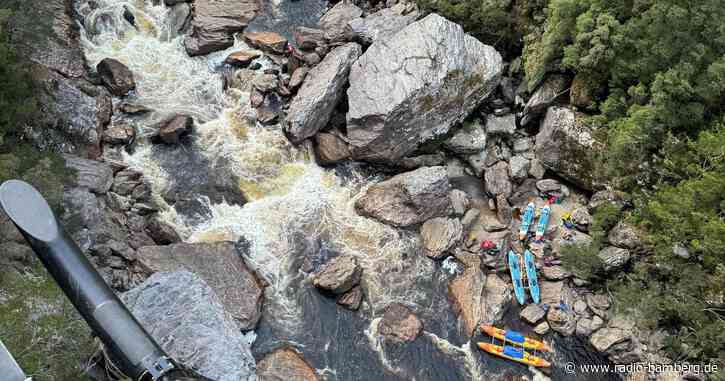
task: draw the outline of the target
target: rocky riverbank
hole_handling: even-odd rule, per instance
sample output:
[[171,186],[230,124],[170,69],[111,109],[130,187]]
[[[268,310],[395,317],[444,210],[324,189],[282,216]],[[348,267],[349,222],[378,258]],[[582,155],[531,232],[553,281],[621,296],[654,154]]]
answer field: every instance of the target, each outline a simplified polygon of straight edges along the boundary
[[[564,246],[588,244],[593,213],[604,204],[624,209],[627,203],[598,180],[592,165],[603,146],[578,109],[581,102],[570,95],[571,79],[556,73],[529,94],[514,62],[505,62],[500,53],[465,33],[462,27],[436,14],[423,15],[413,2],[394,1],[360,4],[344,1],[329,5],[314,23],[265,29],[253,21],[285,18],[252,1],[211,0],[150,2],[51,0],[37,10],[53,20],[50,43],[41,45],[29,35],[29,25],[16,24],[13,36],[41,83],[41,118],[28,127],[27,137],[38,146],[63,152],[66,167],[75,175],[64,191],[62,219],[76,241],[141,322],[171,355],[216,380],[351,379],[322,349],[295,344],[304,329],[345,319],[373,344],[360,350],[359,367],[381,367],[379,379],[439,379],[452,376],[465,379],[503,379],[504,375],[484,371],[480,354],[470,347],[480,323],[510,325],[550,342],[573,336],[615,364],[670,361],[663,352],[663,332],[643,332],[603,293],[557,264]],[[527,248],[517,239],[523,211],[530,201],[540,207],[553,198],[551,221],[542,242],[530,242],[541,278],[542,304],[520,308],[514,300],[504,254]],[[644,244],[634,228],[621,221],[609,232],[599,256],[609,271],[616,272],[636,261]],[[30,255],[6,218],[0,227],[12,263],[24,263]],[[450,374],[407,368],[403,363],[412,347],[453,370]],[[178,60],[171,72],[163,62],[133,62],[125,52],[146,49],[159,59]],[[308,312],[311,304],[335,318],[317,321]],[[498,255],[481,254],[481,243],[494,242]],[[566,377],[554,360],[553,380]]]

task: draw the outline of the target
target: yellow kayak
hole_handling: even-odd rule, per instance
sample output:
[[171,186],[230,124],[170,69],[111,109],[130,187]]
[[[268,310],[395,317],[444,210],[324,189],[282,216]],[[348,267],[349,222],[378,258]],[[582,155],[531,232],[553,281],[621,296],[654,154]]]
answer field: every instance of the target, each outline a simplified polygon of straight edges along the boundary
[[527,349],[542,351],[551,352],[551,348],[544,342],[525,337],[519,333],[514,331],[500,329],[490,325],[485,325],[481,324],[480,328],[482,332],[487,334],[490,336],[503,341],[507,341],[523,347]]
[[525,352],[523,348],[519,348],[510,346],[501,346],[493,344],[478,342],[477,344],[479,348],[491,354],[513,361],[537,367],[550,367],[551,365],[548,361]]

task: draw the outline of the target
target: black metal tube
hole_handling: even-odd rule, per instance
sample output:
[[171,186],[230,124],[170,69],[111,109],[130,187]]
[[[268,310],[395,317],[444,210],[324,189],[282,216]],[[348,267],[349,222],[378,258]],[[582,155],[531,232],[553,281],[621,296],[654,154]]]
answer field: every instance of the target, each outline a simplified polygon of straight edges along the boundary
[[10,218],[18,228],[46,268],[60,287],[105,346],[117,367],[127,376],[134,380],[149,379],[160,379],[162,375],[173,369],[174,365],[161,348],[145,330],[100,276],[76,244],[58,222],[50,207],[40,193],[30,185],[22,181],[10,180],[0,185],[0,204]]

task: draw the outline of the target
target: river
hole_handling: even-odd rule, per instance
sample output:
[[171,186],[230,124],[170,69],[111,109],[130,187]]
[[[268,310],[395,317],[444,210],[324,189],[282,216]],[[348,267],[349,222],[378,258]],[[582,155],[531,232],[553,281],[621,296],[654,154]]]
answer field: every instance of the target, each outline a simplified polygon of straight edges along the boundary
[[[113,122],[134,124],[140,136],[133,148],[123,156],[128,165],[142,172],[151,183],[156,199],[163,209],[162,216],[176,227],[187,243],[245,239],[249,244],[245,259],[267,283],[263,314],[252,351],[258,358],[281,345],[294,345],[317,370],[323,380],[486,380],[519,378],[538,379],[528,368],[486,355],[475,348],[475,342],[461,336],[447,297],[447,283],[452,275],[418,252],[420,244],[417,232],[396,229],[357,215],[352,205],[361,192],[380,178],[361,165],[347,164],[331,170],[317,166],[305,150],[289,145],[279,125],[265,126],[254,122],[255,111],[249,106],[249,92],[224,88],[222,61],[228,54],[245,46],[239,39],[232,48],[202,57],[188,57],[183,46],[183,37],[174,34],[169,8],[141,0],[97,0],[97,10],[85,9],[82,31],[85,55],[91,67],[107,56],[125,63],[135,75],[138,90],[126,99],[114,99],[115,104],[125,101],[156,110],[140,117],[115,113]],[[362,285],[367,299],[360,311],[351,312],[337,306],[333,299],[320,294],[311,284],[310,274],[332,255],[354,254],[363,268]],[[257,30],[274,30],[288,36],[296,25],[314,25],[327,5],[319,0],[265,2],[264,12],[249,28]],[[392,344],[379,340],[374,328],[385,307],[393,301],[412,306],[425,325],[423,335],[409,345]],[[192,115],[197,122],[191,143],[173,147],[150,144],[147,138],[161,119],[177,112]],[[574,339],[562,340],[551,336],[557,351],[552,376],[553,380],[575,380],[559,367],[567,361],[604,361]],[[250,201],[242,206],[217,199],[198,186],[211,178],[233,178]],[[178,189],[194,189],[194,202],[169,204],[167,194]],[[133,13],[134,27],[123,14]],[[518,315],[514,312],[508,313],[510,323]],[[273,63],[264,61],[261,70]]]

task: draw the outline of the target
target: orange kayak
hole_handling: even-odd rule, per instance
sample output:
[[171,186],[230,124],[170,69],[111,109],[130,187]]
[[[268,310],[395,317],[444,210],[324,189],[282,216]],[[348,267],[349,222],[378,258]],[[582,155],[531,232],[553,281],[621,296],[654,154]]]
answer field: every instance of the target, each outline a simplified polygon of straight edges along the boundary
[[550,352],[553,351],[546,343],[526,337],[517,332],[504,330],[490,325],[485,325],[481,324],[480,328],[482,332],[487,334],[490,336],[503,341],[507,341],[521,346],[527,349]]
[[522,347],[502,346],[493,344],[478,342],[477,344],[479,348],[491,354],[513,361],[537,367],[550,367],[551,365],[548,361],[525,352]]

